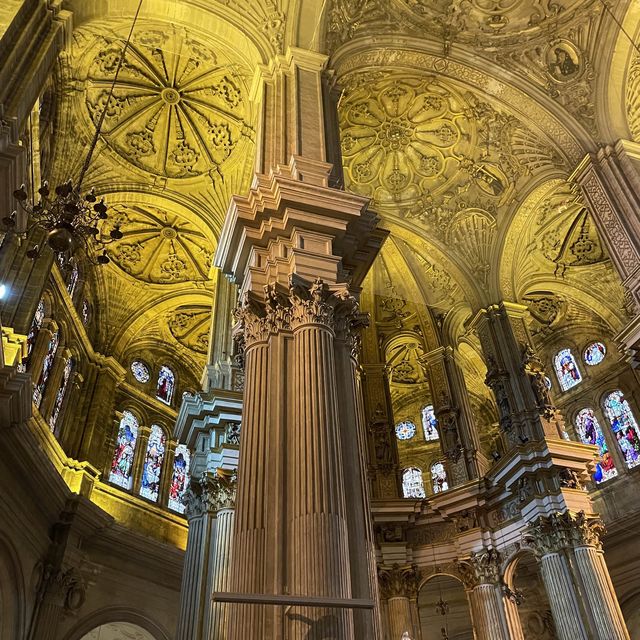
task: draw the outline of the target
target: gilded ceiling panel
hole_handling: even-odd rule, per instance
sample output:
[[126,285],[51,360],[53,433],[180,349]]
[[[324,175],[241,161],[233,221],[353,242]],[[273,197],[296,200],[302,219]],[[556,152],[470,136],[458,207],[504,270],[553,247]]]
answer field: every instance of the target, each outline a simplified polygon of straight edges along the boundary
[[118,267],[134,278],[146,282],[160,284],[207,280],[211,264],[213,248],[213,241],[200,232],[192,222],[177,214],[149,205],[116,205],[103,233],[110,231],[115,225],[119,228],[123,237],[109,245],[108,252],[109,256]]
[[178,342],[185,347],[201,354],[208,353],[211,318],[211,307],[199,306],[182,306],[171,313],[168,317],[168,326],[171,333]]
[[[211,172],[220,173],[227,167],[243,135],[247,114],[244,84],[228,57],[176,25],[139,30],[130,45],[115,85],[113,97],[108,106],[103,127],[103,137],[110,147],[123,158],[137,167],[152,174],[169,178],[189,178]],[[123,45],[121,41],[101,36],[87,52],[89,62],[85,100],[87,115],[96,125],[104,108],[119,61]]]

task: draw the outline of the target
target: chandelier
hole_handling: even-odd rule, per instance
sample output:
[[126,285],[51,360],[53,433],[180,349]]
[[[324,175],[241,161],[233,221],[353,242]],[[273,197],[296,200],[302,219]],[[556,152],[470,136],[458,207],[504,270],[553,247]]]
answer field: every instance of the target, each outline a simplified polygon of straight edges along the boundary
[[108,208],[102,197],[99,201],[94,188],[87,191],[83,190],[83,182],[101,133],[107,111],[111,103],[115,86],[126,55],[141,8],[143,0],[139,0],[138,6],[127,38],[118,62],[106,101],[96,126],[96,130],[77,181],[70,179],[58,185],[52,190],[47,181],[43,182],[37,192],[40,199],[30,198],[24,183],[12,193],[20,208],[26,215],[28,220],[26,230],[16,232],[17,210],[1,219],[7,231],[13,230],[21,241],[37,228],[44,233],[46,238],[41,246],[35,245],[26,252],[27,257],[34,260],[41,254],[44,246],[48,246],[54,253],[61,267],[68,268],[71,264],[73,258],[80,250],[91,263],[104,265],[110,262],[105,245],[124,237],[118,225],[114,226],[106,237],[101,235],[99,225],[108,218]]

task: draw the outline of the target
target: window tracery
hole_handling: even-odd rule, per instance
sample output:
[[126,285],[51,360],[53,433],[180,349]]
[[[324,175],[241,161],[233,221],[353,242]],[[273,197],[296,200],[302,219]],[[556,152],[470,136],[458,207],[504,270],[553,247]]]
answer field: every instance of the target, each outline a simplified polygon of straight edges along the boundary
[[176,512],[181,513],[185,513],[185,507],[182,503],[181,499],[187,487],[190,464],[190,453],[185,444],[180,444],[176,447],[174,459],[172,478],[169,492],[168,507]]
[[437,493],[445,491],[449,488],[448,483],[446,471],[443,462],[438,461],[431,466],[431,473],[433,493]]
[[71,375],[76,361],[71,357],[69,357],[66,362],[63,372],[62,378],[56,397],[53,409],[49,421],[51,431],[54,432],[56,428],[56,424],[61,413],[65,398],[69,388]]
[[77,286],[79,278],[79,269],[77,264],[74,260],[73,266],[68,279],[66,287],[69,295],[72,299]]
[[640,432],[634,415],[621,390],[615,390],[606,397],[604,403],[604,409],[620,449],[624,457],[628,467],[632,468],[640,464]]
[[596,469],[593,478],[596,483],[600,483],[618,475],[615,464],[607,445],[603,432],[592,408],[584,408],[576,414],[575,424],[577,432],[582,442],[586,444],[599,446],[600,459],[596,463]]
[[150,378],[150,373],[149,369],[141,360],[135,360],[131,363],[130,367],[133,375],[136,380],[141,383],[147,383]]
[[159,373],[156,393],[156,397],[167,405],[171,404],[173,398],[175,387],[175,375],[171,369],[164,364],[160,369]]
[[575,359],[569,348],[565,348],[558,352],[554,359],[554,366],[559,383],[562,390],[566,391],[579,384],[582,380],[582,376],[580,372]]
[[437,425],[437,420],[435,416],[434,408],[431,404],[423,407],[421,411],[422,423],[425,441],[434,441],[439,439],[439,435]]
[[421,469],[415,467],[411,467],[404,470],[402,478],[403,494],[404,498],[414,498],[421,499],[426,497]]
[[584,353],[584,360],[587,365],[594,366],[602,362],[606,355],[606,348],[604,343],[596,341],[587,346]]
[[45,307],[44,300],[40,299],[33,318],[27,337],[27,355],[25,358],[25,365],[28,366],[38,334],[42,326],[45,315]]
[[141,496],[153,502],[157,502],[159,497],[162,468],[165,453],[166,437],[162,428],[158,425],[154,423],[151,427],[147,448],[143,465],[140,493]]
[[34,386],[33,393],[33,401],[36,407],[40,408],[55,359],[59,343],[59,330],[56,330],[50,339],[47,353],[43,362],[42,368],[37,382]]
[[398,440],[408,440],[414,437],[416,432],[416,427],[414,423],[408,420],[397,423],[395,429],[396,436]]
[[132,475],[136,444],[139,424],[135,416],[129,411],[125,410],[119,425],[115,450],[112,460],[109,481],[125,489],[131,489],[133,479]]

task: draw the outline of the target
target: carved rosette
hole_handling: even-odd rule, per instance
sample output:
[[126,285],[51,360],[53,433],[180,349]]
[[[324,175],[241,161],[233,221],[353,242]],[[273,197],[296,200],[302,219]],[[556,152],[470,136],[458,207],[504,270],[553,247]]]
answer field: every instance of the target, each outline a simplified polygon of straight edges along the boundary
[[586,546],[601,548],[600,540],[605,530],[604,524],[599,518],[587,516],[583,510],[577,513],[568,512],[562,513],[555,513],[547,517],[541,517],[535,523],[531,525],[523,537],[526,544],[531,547],[538,557],[559,552],[564,549]]
[[205,473],[198,479],[192,479],[188,488],[181,500],[186,508],[186,516],[188,520],[207,514],[213,515],[223,509],[230,509],[235,508],[237,481],[235,474],[229,477]]
[[417,598],[421,577],[421,573],[417,565],[411,565],[402,567],[396,563],[390,568],[378,567],[378,576],[381,595],[382,599],[401,598]]
[[457,562],[457,567],[463,581],[465,588],[470,589],[482,584],[500,584],[500,564],[501,560],[500,555],[497,550],[488,548],[474,553],[467,559],[461,560]]

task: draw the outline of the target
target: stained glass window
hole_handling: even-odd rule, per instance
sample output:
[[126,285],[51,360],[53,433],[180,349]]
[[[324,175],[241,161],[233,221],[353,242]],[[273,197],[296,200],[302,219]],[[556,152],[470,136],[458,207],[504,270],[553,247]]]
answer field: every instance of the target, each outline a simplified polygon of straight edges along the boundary
[[59,343],[59,332],[57,329],[53,334],[49,342],[48,350],[44,360],[38,380],[33,389],[33,403],[39,408],[41,404],[49,377],[54,363],[55,357]]
[[66,362],[61,382],[57,392],[54,406],[49,421],[50,428],[53,433],[55,430],[57,421],[60,415],[64,402],[65,397],[70,384],[70,380],[73,369],[75,363],[73,358],[69,357]]
[[593,477],[596,483],[600,483],[618,475],[615,466],[614,461],[610,453],[603,433],[596,416],[591,408],[584,408],[578,412],[575,422],[577,432],[582,442],[586,444],[597,445],[599,449],[600,457],[596,463],[596,467]]
[[414,467],[404,470],[402,478],[403,490],[403,496],[406,498],[416,498],[420,499],[426,497],[421,469]]
[[152,425],[147,448],[143,465],[142,477],[140,491],[140,495],[156,503],[159,495],[162,466],[164,458],[165,450],[166,437],[161,427],[157,425]]
[[44,302],[41,298],[39,302],[27,336],[27,355],[25,359],[25,364],[28,364],[31,355],[39,332],[43,323],[45,315],[45,307]]
[[186,507],[182,504],[181,499],[187,487],[190,462],[190,453],[188,449],[184,444],[180,444],[176,448],[174,459],[172,479],[169,492],[168,507],[171,509],[180,513],[184,513]]
[[600,363],[604,360],[606,353],[606,349],[605,345],[601,342],[594,342],[588,346],[585,350],[584,355],[584,359],[587,365],[596,365]]
[[138,422],[134,415],[128,411],[124,411],[118,430],[115,451],[112,459],[111,470],[109,476],[109,481],[126,489],[131,489],[133,480],[132,473],[138,429]]
[[89,322],[90,312],[90,308],[88,300],[84,299],[82,303],[81,310],[81,316],[83,324],[87,326]]
[[148,367],[141,361],[136,360],[131,363],[131,370],[134,377],[137,381],[141,383],[145,383],[149,381],[150,377],[150,373]]
[[435,462],[431,467],[431,473],[433,492],[438,493],[447,490],[448,488],[447,476],[446,471],[442,462]]
[[396,424],[395,429],[396,435],[399,440],[409,440],[415,435],[416,431],[416,427],[414,423],[410,421],[403,421]]
[[575,360],[570,349],[566,348],[558,352],[555,357],[554,362],[556,373],[562,390],[565,391],[577,385],[582,381],[582,377]]
[[166,366],[161,366],[158,377],[157,392],[156,397],[163,402],[167,404],[171,404],[174,392],[175,384],[175,376],[171,369]]
[[72,298],[78,282],[79,276],[79,270],[77,264],[74,262],[72,269],[67,282],[67,291]]
[[631,468],[640,464],[640,432],[635,418],[628,403],[624,398],[623,394],[620,390],[616,390],[607,396],[604,403],[604,408],[619,447],[625,458],[628,467]]
[[425,440],[429,441],[438,440],[439,436],[437,426],[437,421],[435,415],[434,409],[432,405],[427,405],[421,410],[422,423]]

